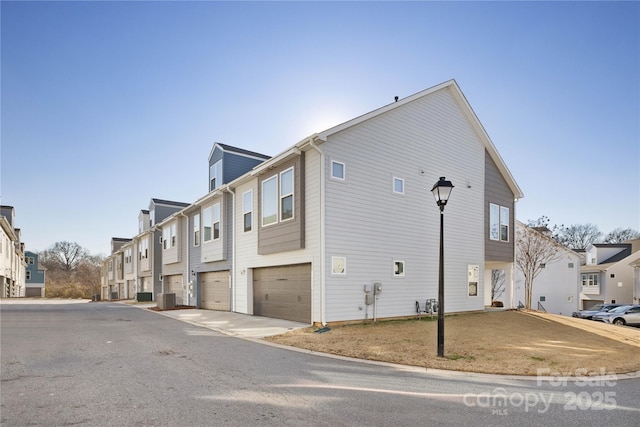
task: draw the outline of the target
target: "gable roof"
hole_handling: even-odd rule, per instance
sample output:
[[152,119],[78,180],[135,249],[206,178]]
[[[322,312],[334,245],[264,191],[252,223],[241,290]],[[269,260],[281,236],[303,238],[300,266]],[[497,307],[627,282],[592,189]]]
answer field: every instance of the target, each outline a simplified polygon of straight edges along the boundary
[[157,205],[162,205],[178,207],[184,207],[189,206],[189,203],[178,202],[165,200],[162,199],[152,198],[152,202]]
[[483,127],[458,85],[456,81],[452,79],[407,97],[399,100],[331,128],[317,134],[317,138],[325,142],[328,137],[339,132],[373,118],[394,109],[431,94],[440,90],[449,89],[465,115],[478,135],[489,155],[496,165],[516,199],[524,198],[524,195]]
[[248,157],[255,158],[259,160],[267,160],[272,157],[263,154],[240,148],[217,142],[215,142],[210,152],[209,159],[211,159],[216,148],[216,147],[220,148],[224,152],[229,152],[243,156]]

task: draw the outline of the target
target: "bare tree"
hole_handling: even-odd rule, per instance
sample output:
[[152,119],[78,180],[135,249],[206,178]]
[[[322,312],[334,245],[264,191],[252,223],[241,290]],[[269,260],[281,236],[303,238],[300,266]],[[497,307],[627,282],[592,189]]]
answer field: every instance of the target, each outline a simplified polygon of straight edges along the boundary
[[523,224],[518,224],[516,242],[517,255],[516,256],[516,265],[522,272],[524,276],[525,286],[525,308],[531,309],[532,294],[535,277],[537,277],[545,266],[559,259],[560,255],[561,246],[550,237]]
[[566,226],[562,225],[558,227],[557,232],[554,237],[557,241],[571,249],[584,249],[591,244],[600,242],[602,234],[596,225],[592,224],[575,224],[577,225]]
[[64,242],[57,242],[48,249],[40,253],[40,263],[47,269],[46,282],[46,297],[88,298],[100,291],[101,256],[91,256],[88,251],[76,243]]
[[82,261],[90,256],[87,250],[81,247],[79,244],[64,241],[62,242],[57,242],[51,247],[40,254],[42,264],[49,270],[60,270],[68,272],[74,271],[76,268]]
[[640,238],[640,233],[636,230],[629,228],[616,228],[605,236],[604,243],[609,243],[613,244],[618,243],[623,243],[627,241],[636,239]]
[[504,270],[491,270],[491,298],[492,304],[500,298],[504,294],[505,288],[505,274]]

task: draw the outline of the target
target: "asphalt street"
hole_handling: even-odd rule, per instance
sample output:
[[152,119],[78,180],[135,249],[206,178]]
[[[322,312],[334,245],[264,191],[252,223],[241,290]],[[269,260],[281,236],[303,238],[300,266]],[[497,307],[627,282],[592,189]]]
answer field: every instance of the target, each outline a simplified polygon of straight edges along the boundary
[[257,425],[298,426],[406,426],[427,425],[610,426],[637,425],[640,414],[639,401],[640,379],[608,375],[593,378],[579,377],[577,381],[565,381],[550,370],[550,378],[543,380],[428,372],[423,369],[336,359],[317,354],[301,352],[231,336],[147,310],[116,303],[11,304],[5,300],[0,306],[0,341],[1,349],[0,420],[2,426],[250,426]]

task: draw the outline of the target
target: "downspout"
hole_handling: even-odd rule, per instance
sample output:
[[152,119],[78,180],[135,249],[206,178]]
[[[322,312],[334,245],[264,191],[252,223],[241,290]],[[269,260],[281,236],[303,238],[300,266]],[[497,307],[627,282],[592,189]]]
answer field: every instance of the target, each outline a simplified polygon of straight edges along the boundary
[[325,269],[325,248],[326,244],[325,239],[325,154],[313,141],[314,137],[312,135],[309,139],[310,146],[316,150],[321,155],[320,164],[320,242],[321,246],[320,253],[320,269],[321,305],[321,323],[323,327],[327,325],[325,313],[326,309]]
[[232,225],[231,229],[232,237],[231,235],[232,243],[232,251],[231,274],[231,292],[230,292],[232,301],[231,302],[233,312],[237,312],[236,299],[235,295],[236,289],[236,283],[235,279],[236,275],[236,250],[235,221],[235,198],[236,194],[234,189],[233,191],[228,185],[225,189],[227,191],[232,195]]
[[[189,229],[189,224],[188,217],[184,214],[181,210],[178,215],[186,219],[186,250],[185,275],[187,283],[187,290],[189,290],[189,285],[191,278],[189,266],[190,266],[190,253],[189,234],[190,230]],[[189,305],[191,305],[191,296],[189,292],[188,299]],[[184,279],[183,282],[184,285]],[[183,291],[184,293],[184,288]]]

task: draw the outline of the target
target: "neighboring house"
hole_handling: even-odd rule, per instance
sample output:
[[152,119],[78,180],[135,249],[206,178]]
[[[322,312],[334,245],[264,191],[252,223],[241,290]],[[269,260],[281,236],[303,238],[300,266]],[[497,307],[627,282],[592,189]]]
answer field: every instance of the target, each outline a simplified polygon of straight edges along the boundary
[[[546,237],[550,244],[558,248],[558,253],[554,262],[545,265],[539,275],[534,279],[532,293],[532,303],[531,308],[535,310],[542,310],[551,313],[569,316],[579,308],[579,296],[580,264],[581,258],[580,254],[556,242],[549,235],[533,228],[533,232],[539,233]],[[518,269],[516,276],[516,299],[520,302],[525,301],[524,274]],[[520,222],[516,221],[517,232],[522,227],[528,227]],[[521,256],[516,249],[516,257]]]
[[39,254],[29,251],[25,251],[26,274],[25,281],[25,297],[45,297],[45,269],[39,266]]
[[20,229],[15,228],[15,211],[13,207],[4,205],[0,207],[0,284],[2,288],[0,292],[0,297],[4,298],[11,297],[21,297],[25,295],[26,275],[26,266],[24,254],[24,243],[21,242],[21,234]]
[[132,239],[137,250],[136,286],[137,292],[151,292],[154,301],[157,295],[163,292],[162,255],[163,255],[162,244],[162,231],[157,225],[173,214],[190,205],[185,203],[152,198],[149,204],[149,209],[141,211],[138,218],[139,226],[139,233]]
[[135,299],[137,290],[136,284],[137,282],[137,260],[135,246],[133,239],[128,239],[128,242],[123,244],[121,248],[123,255],[124,282],[123,284],[124,291],[121,298],[128,299]]
[[640,239],[619,244],[590,244],[585,251],[586,264],[581,266],[581,286],[580,303],[582,308],[586,309],[598,303],[614,303],[629,304],[633,303],[635,282],[633,264],[638,256],[640,249]]
[[102,286],[101,299],[106,300],[111,300],[124,299],[128,298],[125,285],[124,254],[123,246],[130,244],[133,239],[113,237],[111,240],[111,254],[104,259],[102,270],[103,277],[101,282]]

